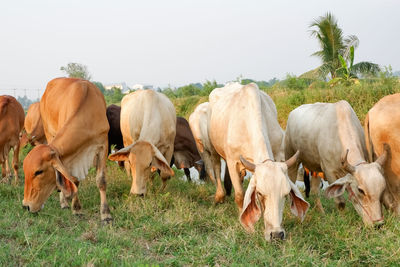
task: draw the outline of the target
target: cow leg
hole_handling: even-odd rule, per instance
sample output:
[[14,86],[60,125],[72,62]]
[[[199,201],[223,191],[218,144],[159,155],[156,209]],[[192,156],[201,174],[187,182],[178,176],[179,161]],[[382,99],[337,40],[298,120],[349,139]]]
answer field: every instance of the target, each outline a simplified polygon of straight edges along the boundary
[[189,168],[184,168],[184,172],[186,176],[188,181],[191,181],[190,172]]
[[130,164],[128,160],[126,160],[125,162],[124,160],[124,165],[126,173],[128,177],[131,177],[131,168]]
[[[336,180],[340,178],[336,176],[335,173],[328,171],[323,167],[325,166],[321,166],[323,171],[326,178],[329,183],[330,184],[336,181]],[[339,196],[339,197],[334,198],[334,200],[338,209],[341,210],[343,210],[345,207],[345,200],[343,196]]]
[[2,178],[1,182],[3,183],[7,183],[8,181],[7,182],[8,177],[7,179],[6,167],[6,163],[4,160],[2,163]]
[[211,156],[210,153],[206,152],[204,152],[202,156],[204,163],[204,167],[207,174],[210,179],[214,185],[215,183],[216,185],[215,175],[213,167],[213,164],[211,160]]
[[[75,215],[82,215],[81,206],[78,196],[78,194],[75,194],[72,199],[71,205],[72,207],[72,213]],[[75,184],[78,188],[79,185],[79,182],[75,182]]]
[[235,195],[235,201],[239,210],[239,214],[242,212],[244,195],[243,186],[236,167],[236,163],[235,161],[227,160],[227,164],[232,183],[234,189]]
[[59,194],[60,201],[60,205],[62,209],[70,208],[69,207],[69,205],[67,200],[65,196],[62,191]]
[[[161,172],[162,185],[162,189],[160,190],[164,190],[166,186],[168,180],[171,178],[170,175],[166,174]],[[172,147],[166,151],[165,154],[160,151],[165,157],[165,159],[168,161],[166,162],[171,162],[171,161],[173,154],[173,147]]]
[[99,153],[97,157],[97,164],[96,183],[99,190],[101,203],[100,206],[100,211],[101,219],[102,223],[107,224],[113,221],[107,201],[106,194],[106,181],[105,172],[106,168],[107,150],[105,149]]
[[20,144],[18,140],[17,145],[14,146],[13,151],[13,167],[15,179],[15,184],[17,185],[19,181],[18,172],[19,154]]
[[5,167],[7,180],[9,181],[12,176],[9,164],[9,151],[10,151],[9,149],[7,154],[6,152],[5,163]]
[[315,195],[316,196],[315,201],[315,207],[319,212],[324,213],[324,208],[323,210],[322,204],[320,199],[320,195],[321,189],[320,191],[321,178],[316,174],[318,173],[314,172],[312,173],[311,182],[311,195]]
[[225,192],[222,185],[221,176],[221,161],[219,156],[214,156],[214,157],[212,160],[213,162],[215,178],[217,186],[215,197],[215,203],[223,203],[224,201],[225,196]]
[[232,187],[232,182],[230,177],[229,172],[227,165],[226,164],[225,169],[224,182],[224,186],[226,193],[227,196],[230,196],[231,195]]

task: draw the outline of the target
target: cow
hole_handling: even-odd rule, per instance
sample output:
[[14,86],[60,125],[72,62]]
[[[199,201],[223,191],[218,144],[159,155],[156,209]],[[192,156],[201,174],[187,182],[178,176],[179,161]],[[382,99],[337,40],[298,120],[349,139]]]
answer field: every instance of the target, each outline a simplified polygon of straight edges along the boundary
[[[386,152],[374,162],[368,162],[368,158],[363,129],[354,111],[348,102],[343,100],[336,103],[319,103],[302,105],[291,112],[288,118],[285,139],[285,157],[291,157],[296,151],[300,150],[299,162],[312,171],[322,171],[330,184],[325,190],[327,197],[334,197],[339,209],[343,209],[345,204],[341,195],[347,190],[354,207],[366,225],[374,225],[379,226],[383,224],[383,218],[380,201],[381,196],[386,186],[382,168],[387,156]],[[289,169],[289,175],[294,182],[296,178],[297,163]]]
[[[108,133],[108,153],[110,154],[112,153],[111,148],[112,145],[115,145],[115,149],[118,150],[122,149],[124,147],[123,143],[123,139],[120,126],[120,119],[121,107],[113,104],[112,104],[107,107],[106,112],[107,119],[110,126],[110,129]],[[120,167],[121,167],[125,166],[123,161],[119,161],[118,163]]]
[[190,127],[192,131],[197,148],[204,162],[204,166],[207,174],[211,181],[217,185],[217,188],[214,200],[215,200],[215,203],[222,203],[225,197],[225,193],[220,179],[221,173],[221,165],[220,156],[215,150],[210,140],[209,133],[209,102],[205,102],[197,106],[192,114],[190,115],[189,120]]
[[[217,153],[226,160],[235,193],[235,200],[240,214],[239,219],[243,227],[250,232],[254,232],[254,225],[263,214],[265,230],[265,239],[269,241],[273,239],[285,239],[285,232],[282,226],[282,219],[285,196],[289,195],[292,201],[291,206],[291,211],[303,220],[309,205],[303,198],[297,187],[288,177],[287,168],[295,164],[299,152],[285,162],[275,161],[275,158],[282,157],[283,153],[282,141],[283,137],[283,132],[277,120],[277,113],[275,105],[268,95],[260,91],[255,83],[244,85],[233,83],[221,88],[214,89],[209,96],[210,104],[210,115],[209,130],[211,142]],[[244,197],[242,184],[246,169],[253,173]],[[258,204],[257,198],[261,205],[261,209]]]
[[23,109],[21,105],[14,97],[6,95],[2,95],[0,98],[0,149],[0,162],[2,165],[2,182],[7,182],[12,175],[9,165],[9,153],[12,147],[13,149],[13,164],[14,180],[15,184],[18,184],[19,180],[18,173],[19,151],[20,147],[20,141],[19,139],[21,131],[23,128],[25,114]]
[[33,213],[39,212],[50,195],[57,187],[60,191],[60,203],[62,208],[68,207],[67,199],[72,199],[72,213],[81,215],[81,206],[77,194],[79,182],[85,179],[89,169],[93,165],[97,168],[96,180],[100,195],[100,213],[102,223],[110,223],[112,219],[106,197],[106,181],[105,172],[107,156],[107,135],[109,128],[106,115],[106,106],[104,97],[98,88],[88,81],[75,78],[56,78],[49,82],[40,101],[40,113],[45,134],[48,144],[41,144],[33,148],[26,157],[23,164],[25,179],[23,206]]
[[121,102],[121,130],[124,144],[124,148],[110,155],[109,159],[115,161],[125,161],[130,168],[132,179],[131,194],[139,195],[143,195],[147,193],[146,180],[151,177],[151,173],[159,168],[163,184],[161,189],[164,189],[167,181],[174,173],[169,164],[173,154],[176,131],[176,115],[174,106],[166,96],[152,90],[138,90],[125,96]]
[[399,149],[400,139],[399,135],[400,125],[400,118],[399,120],[400,111],[399,107],[400,101],[400,93],[396,94],[390,95],[384,97],[380,100],[371,108],[367,114],[364,125],[366,145],[368,152],[368,159],[372,162],[373,160],[377,161],[389,151],[387,160],[382,166],[384,171],[386,182],[386,188],[383,193],[382,202],[385,208],[393,212],[397,215],[400,215],[400,154]]
[[[195,166],[197,162],[201,159],[199,152],[198,152],[194,138],[188,122],[185,118],[181,117],[176,117],[176,136],[174,142],[174,151],[170,166],[173,164],[179,169],[184,169],[185,174],[189,181],[191,180],[189,168]],[[204,172],[200,172],[200,179],[205,179]]]
[[26,144],[29,143],[33,146],[46,143],[46,139],[40,114],[40,102],[35,102],[29,106],[25,119],[24,123],[24,127],[25,131],[22,135],[21,140],[21,147],[25,147]]

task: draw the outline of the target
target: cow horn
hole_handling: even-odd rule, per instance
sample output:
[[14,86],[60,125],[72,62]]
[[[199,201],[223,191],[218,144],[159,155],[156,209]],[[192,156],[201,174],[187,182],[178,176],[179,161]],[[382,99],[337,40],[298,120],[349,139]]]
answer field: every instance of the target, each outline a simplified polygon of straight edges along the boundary
[[250,172],[254,172],[255,171],[256,165],[255,164],[248,161],[241,156],[243,155],[240,155],[240,160],[246,169],[250,171]]
[[386,143],[384,143],[383,146],[384,150],[383,152],[378,158],[375,162],[381,165],[382,166],[384,165],[387,159],[388,154],[390,151],[390,146]]
[[347,149],[344,157],[342,157],[341,163],[343,168],[350,173],[354,173],[355,171],[355,167],[352,165],[347,161],[347,157],[349,152],[349,149]]
[[285,162],[289,169],[293,164],[295,164],[296,163],[299,156],[300,152],[298,149],[297,151],[292,157],[285,161]]

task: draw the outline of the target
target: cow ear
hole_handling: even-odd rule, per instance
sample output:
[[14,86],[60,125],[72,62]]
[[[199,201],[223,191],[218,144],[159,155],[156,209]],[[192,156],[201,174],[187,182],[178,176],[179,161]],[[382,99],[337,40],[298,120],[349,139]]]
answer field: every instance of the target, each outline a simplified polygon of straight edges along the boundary
[[290,179],[289,181],[291,188],[291,190],[289,194],[291,198],[291,211],[294,215],[298,217],[303,221],[306,213],[310,206],[310,204],[306,201],[305,201],[297,187]]
[[347,175],[337,180],[333,183],[328,186],[325,191],[325,195],[329,198],[332,198],[340,196],[345,192],[346,186],[350,184],[351,180],[350,176],[352,175],[348,174]]
[[56,183],[58,188],[63,192],[66,197],[70,197],[74,195],[78,190],[74,182],[77,182],[78,180],[70,174],[60,159],[57,152],[52,149],[51,154],[50,152],[51,163],[56,173]]
[[260,208],[257,203],[256,198],[256,183],[254,175],[251,179],[246,191],[244,199],[243,208],[239,218],[242,225],[246,230],[247,231],[251,233],[254,232],[254,225],[259,219],[261,215],[261,211]]
[[165,158],[157,148],[153,144],[152,146],[154,154],[152,162],[152,166],[160,170],[161,172],[166,174],[170,176],[174,176],[174,172],[171,168],[167,162],[167,161]]
[[56,182],[57,186],[63,193],[65,197],[69,198],[76,194],[78,190],[76,185],[72,182],[64,177],[57,169],[56,172]]
[[129,155],[133,144],[132,144],[128,146],[124,148],[123,148],[118,151],[114,153],[109,155],[108,158],[113,161],[124,161],[128,160]]

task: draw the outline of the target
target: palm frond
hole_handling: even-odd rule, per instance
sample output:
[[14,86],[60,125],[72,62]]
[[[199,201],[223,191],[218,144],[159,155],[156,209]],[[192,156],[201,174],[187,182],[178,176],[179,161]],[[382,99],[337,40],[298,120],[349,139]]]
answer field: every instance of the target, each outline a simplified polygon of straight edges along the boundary
[[356,74],[367,75],[376,75],[381,69],[378,64],[373,63],[364,61],[365,62],[360,62],[352,66],[352,72]]
[[355,50],[357,48],[359,44],[359,40],[357,36],[353,35],[348,35],[344,40],[344,49],[342,52],[343,56],[346,60],[349,58],[350,52],[350,48],[353,46]]

